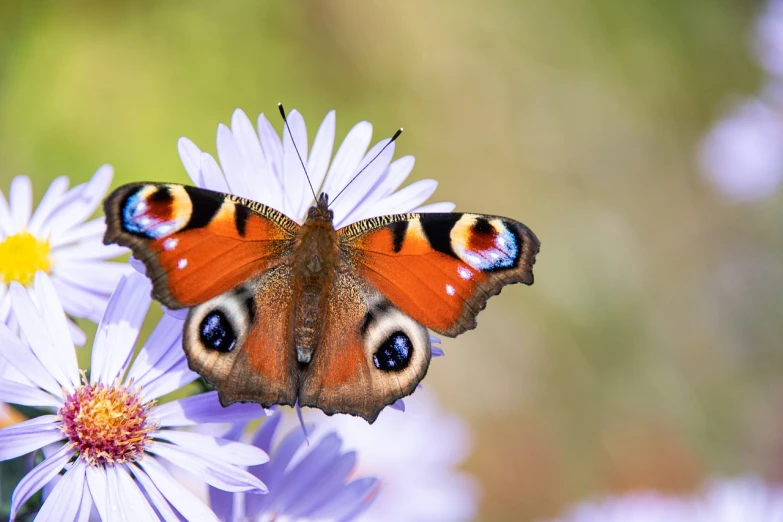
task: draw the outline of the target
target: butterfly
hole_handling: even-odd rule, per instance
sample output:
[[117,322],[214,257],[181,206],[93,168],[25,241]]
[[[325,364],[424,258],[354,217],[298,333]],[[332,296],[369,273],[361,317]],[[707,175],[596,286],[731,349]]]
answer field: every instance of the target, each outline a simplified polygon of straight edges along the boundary
[[153,285],[152,296],[170,309],[189,309],[183,330],[183,345],[189,366],[216,388],[222,405],[252,401],[267,407],[276,404],[316,407],[328,414],[348,413],[373,422],[384,407],[412,393],[427,372],[431,356],[429,329],[451,338],[476,327],[476,316],[507,283],[533,284],[532,269],[540,244],[533,232],[520,222],[505,217],[464,213],[406,213],[369,218],[335,230],[328,195],[322,192],[301,226],[276,209],[244,198],[185,185],[147,182],[122,185],[104,201],[107,227],[103,243],[126,245],[143,264]]

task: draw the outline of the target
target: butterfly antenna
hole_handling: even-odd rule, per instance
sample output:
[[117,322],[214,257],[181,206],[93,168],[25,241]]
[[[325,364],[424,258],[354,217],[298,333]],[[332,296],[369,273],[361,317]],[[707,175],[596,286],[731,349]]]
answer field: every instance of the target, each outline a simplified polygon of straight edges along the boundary
[[313,195],[314,199],[318,199],[306,169],[305,165],[299,152],[297,147],[288,122],[282,103],[278,103],[278,108],[292,141],[292,143],[302,166],[309,186]]
[[343,188],[330,202],[329,205],[333,204],[334,202],[350,185],[354,181],[361,175],[363,171],[369,167],[380,155],[384,150],[400,136],[403,131],[403,128],[399,128],[395,133],[387,144],[365,165]]

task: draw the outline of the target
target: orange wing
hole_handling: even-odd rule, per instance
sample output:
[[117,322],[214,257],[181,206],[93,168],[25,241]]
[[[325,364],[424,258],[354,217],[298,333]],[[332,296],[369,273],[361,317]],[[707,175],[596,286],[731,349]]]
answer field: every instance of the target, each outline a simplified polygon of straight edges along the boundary
[[540,244],[534,233],[521,223],[507,218],[476,214],[442,213],[385,216],[361,221],[338,231],[344,253],[355,270],[382,293],[397,307],[416,321],[437,332],[452,337],[476,326],[475,316],[484,308],[489,297],[498,294],[505,284],[520,283],[533,284],[532,268]]
[[135,257],[142,261],[153,284],[153,297],[170,308],[176,309],[190,307],[213,298],[251,278],[284,262],[284,258],[291,251],[298,225],[278,211],[255,202],[229,195],[188,186],[156,183],[132,183],[118,188],[103,202],[108,225],[103,243],[117,243],[131,248]]

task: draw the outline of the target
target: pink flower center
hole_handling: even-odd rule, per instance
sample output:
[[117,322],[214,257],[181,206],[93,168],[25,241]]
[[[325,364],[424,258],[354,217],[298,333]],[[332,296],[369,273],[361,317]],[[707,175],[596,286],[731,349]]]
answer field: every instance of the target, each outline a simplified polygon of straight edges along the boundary
[[65,402],[59,413],[62,421],[62,430],[83,458],[93,465],[120,463],[137,460],[141,457],[149,434],[156,426],[149,423],[147,417],[149,412],[155,405],[154,401],[143,402],[139,395],[140,388],[133,391],[130,386],[95,384],[85,384],[66,397]]

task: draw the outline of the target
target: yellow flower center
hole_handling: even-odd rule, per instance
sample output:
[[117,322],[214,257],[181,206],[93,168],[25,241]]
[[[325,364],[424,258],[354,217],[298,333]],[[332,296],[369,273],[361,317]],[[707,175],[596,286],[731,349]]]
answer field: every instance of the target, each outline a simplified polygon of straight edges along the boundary
[[33,281],[36,272],[42,270],[48,273],[51,269],[50,248],[48,241],[41,241],[26,231],[19,233],[0,240],[0,277],[7,283],[16,281],[25,286],[30,285]]
[[148,422],[148,413],[155,405],[154,401],[143,402],[139,395],[140,389],[132,389],[132,385],[118,385],[88,384],[80,387],[66,398],[65,403],[59,412],[62,423],[61,429],[83,458],[92,465],[122,463],[138,460],[142,455],[149,435],[157,426]]

